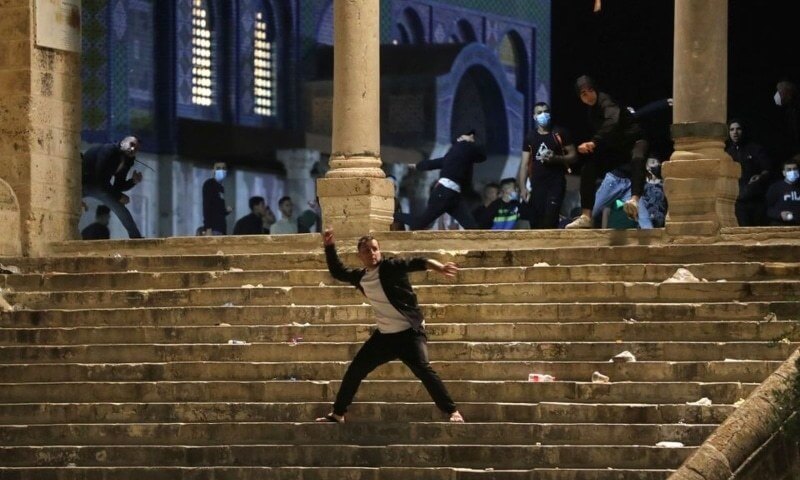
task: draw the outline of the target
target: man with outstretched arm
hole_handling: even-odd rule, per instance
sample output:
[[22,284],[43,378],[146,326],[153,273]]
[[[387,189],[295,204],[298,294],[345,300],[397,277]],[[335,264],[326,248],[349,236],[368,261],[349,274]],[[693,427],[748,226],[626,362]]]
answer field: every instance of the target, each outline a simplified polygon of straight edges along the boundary
[[317,422],[344,423],[346,412],[362,380],[377,367],[398,358],[419,378],[439,409],[448,414],[450,422],[464,422],[463,418],[438,375],[432,368],[428,360],[427,343],[423,316],[408,278],[408,272],[432,270],[453,278],[459,269],[452,261],[444,264],[432,259],[418,258],[404,259],[383,257],[378,241],[371,236],[363,236],[358,240],[357,254],[364,268],[350,269],[343,265],[336,252],[333,228],[324,230],[323,240],[328,268],[334,278],[351,284],[362,292],[373,307],[376,319],[377,329],[359,350],[345,373],[331,413],[316,419]]

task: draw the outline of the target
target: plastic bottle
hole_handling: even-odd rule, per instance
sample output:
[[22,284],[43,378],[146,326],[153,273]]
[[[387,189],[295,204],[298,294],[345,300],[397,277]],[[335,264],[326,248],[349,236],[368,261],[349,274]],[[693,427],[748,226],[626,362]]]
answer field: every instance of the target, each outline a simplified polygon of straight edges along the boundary
[[528,382],[551,382],[555,381],[555,377],[548,374],[534,373],[529,373],[528,378]]

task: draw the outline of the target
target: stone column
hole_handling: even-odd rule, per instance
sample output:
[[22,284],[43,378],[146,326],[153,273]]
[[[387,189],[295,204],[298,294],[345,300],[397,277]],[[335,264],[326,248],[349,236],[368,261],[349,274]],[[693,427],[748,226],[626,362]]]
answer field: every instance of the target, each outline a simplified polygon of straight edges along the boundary
[[286,185],[285,194],[292,198],[294,206],[294,215],[298,215],[308,208],[308,202],[315,199],[314,180],[311,175],[311,171],[315,163],[319,162],[320,158],[320,152],[308,149],[293,149],[291,150],[280,150],[276,152],[277,160],[283,164],[286,169]]
[[669,210],[666,225],[667,233],[676,237],[715,236],[721,227],[736,226],[734,204],[738,191],[740,168],[724,151],[724,141],[726,137],[728,5],[728,0],[675,0],[674,74],[673,81],[674,115],[672,133],[676,148],[669,162],[664,164],[665,192],[669,202]]
[[317,193],[320,198],[325,223],[345,235],[358,235],[371,231],[388,230],[393,214],[393,189],[380,167],[380,136],[379,11],[380,3],[376,0],[334,0],[334,84],[332,150],[329,170],[324,179],[317,180]]
[[[16,235],[23,254],[38,255],[45,253],[50,242],[77,238],[80,213],[81,174],[79,150],[81,119],[80,54],[38,47],[35,43],[34,0],[0,2],[0,31],[4,32],[0,46],[0,159],[0,175],[13,192],[18,202],[20,219],[18,228],[12,227],[5,232],[9,235]],[[0,254],[14,254],[13,248],[7,252],[4,241]],[[2,202],[7,203],[11,196],[5,193]]]

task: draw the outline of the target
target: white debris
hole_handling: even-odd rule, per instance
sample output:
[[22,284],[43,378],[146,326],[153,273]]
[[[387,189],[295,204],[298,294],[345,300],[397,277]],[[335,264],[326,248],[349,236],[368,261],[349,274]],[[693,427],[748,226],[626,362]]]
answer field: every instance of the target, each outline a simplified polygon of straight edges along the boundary
[[218,250],[216,253],[216,255],[224,255],[224,252],[222,250]]
[[555,381],[555,377],[548,374],[536,373],[529,373],[528,378],[528,382],[551,382]]
[[218,326],[227,327],[229,327],[232,326],[228,323],[224,322],[221,322],[216,324]]
[[307,327],[311,325],[309,322],[302,323],[296,322],[292,322],[292,324],[290,325],[297,327]]
[[237,273],[243,272],[244,270],[240,268],[236,267],[230,267],[228,270],[228,272]]
[[686,402],[687,405],[694,406],[710,406],[714,403],[709,399],[710,398],[705,397],[693,402]]
[[773,312],[769,312],[763,319],[763,321],[767,322],[771,322],[779,320],[778,319],[777,315]]
[[611,360],[615,363],[623,363],[636,362],[636,358],[630,351],[624,351],[614,356]]
[[728,281],[725,279],[720,279],[715,282],[719,283],[725,283]]
[[632,324],[637,323],[637,320],[633,318],[628,318],[630,319],[623,318],[623,322],[628,324]]
[[123,256],[119,253],[114,253],[111,257],[118,260],[123,258]]
[[130,273],[139,273],[139,271],[135,269],[130,269],[132,270],[128,270],[125,272]]
[[699,279],[686,268],[678,268],[674,275],[662,283],[698,283],[702,281]]
[[249,343],[243,340],[233,339],[232,339],[227,342],[229,346],[230,345],[249,345]]
[[0,309],[4,312],[12,312],[14,311],[14,307],[4,298],[2,294],[2,290],[0,288]]
[[680,448],[684,447],[684,444],[680,442],[674,441],[661,441],[656,444],[657,447],[670,448]]
[[246,284],[241,286],[241,288],[247,289],[252,289],[257,287],[251,284]]
[[733,405],[735,408],[739,408],[743,403],[744,405],[745,399],[741,398],[740,399],[736,401]]
[[549,267],[550,265],[546,262],[539,262],[532,265],[535,267]]
[[223,304],[222,307],[234,307],[235,305],[231,302],[227,302]]
[[291,291],[292,287],[280,287],[280,290],[284,291],[282,292],[287,292],[287,293]]
[[0,273],[5,273],[18,274],[22,273],[19,267],[11,265],[5,266],[7,265],[0,264]]
[[592,383],[608,383],[610,379],[609,377],[597,371],[596,371],[592,373],[591,379]]
[[320,281],[318,286],[320,287],[324,287],[326,286],[324,282]]
[[786,344],[791,344],[791,340],[785,337],[779,341],[779,343]]

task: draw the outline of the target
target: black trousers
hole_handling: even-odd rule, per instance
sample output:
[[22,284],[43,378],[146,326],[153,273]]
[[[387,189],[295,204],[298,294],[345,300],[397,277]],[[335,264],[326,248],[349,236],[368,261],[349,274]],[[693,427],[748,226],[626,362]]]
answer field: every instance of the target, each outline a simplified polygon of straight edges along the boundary
[[426,209],[421,216],[415,217],[409,214],[397,212],[394,219],[410,226],[412,230],[419,230],[428,228],[432,222],[444,213],[448,213],[465,229],[477,229],[477,224],[466,202],[463,198],[460,193],[450,189],[438,183],[434,188],[430,196]]
[[432,368],[428,360],[427,339],[424,333],[409,329],[401,332],[389,334],[383,334],[377,331],[367,340],[358,352],[349,366],[345,374],[333,407],[333,414],[344,415],[352,401],[362,380],[377,367],[396,359],[400,359],[419,378],[439,409],[448,414],[455,412],[457,408],[438,375]]
[[531,189],[531,194],[527,210],[527,218],[532,229],[553,229],[558,228],[559,215],[564,198],[566,189],[566,181],[564,177],[532,182]]

